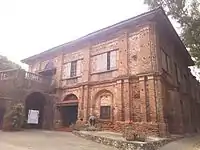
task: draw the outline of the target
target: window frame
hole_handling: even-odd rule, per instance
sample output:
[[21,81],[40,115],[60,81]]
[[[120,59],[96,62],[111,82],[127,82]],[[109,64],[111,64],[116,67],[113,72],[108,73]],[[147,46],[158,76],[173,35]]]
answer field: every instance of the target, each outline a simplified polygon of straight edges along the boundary
[[71,61],[70,75],[70,78],[76,77],[77,75],[77,60],[73,61]]
[[107,54],[107,71],[111,70],[111,51],[110,51],[108,52],[107,52],[106,56]]
[[[100,106],[100,119],[105,120],[110,120],[111,118],[111,106],[110,105],[108,106]],[[102,111],[106,111],[107,112],[102,112]],[[106,115],[105,116],[105,114],[106,114]]]
[[[97,59],[93,57],[101,57],[102,55],[106,55],[106,62],[105,60],[106,64],[105,68],[101,70],[102,69],[96,70],[92,70],[92,73],[90,74],[102,73],[112,71],[117,70],[117,53],[118,49],[114,49],[112,50],[98,54],[97,54],[93,56],[91,56],[95,59]],[[116,60],[115,65],[115,67],[112,67],[112,61],[111,63],[112,58],[111,55],[112,57],[111,53],[112,53],[114,52],[116,53],[115,62]],[[96,65],[100,65],[98,61],[96,64]]]
[[[165,55],[160,58],[163,59],[164,59],[165,63],[165,66],[163,66],[164,65],[163,63],[162,65],[162,67],[166,72],[171,73],[172,69],[172,67],[171,62],[172,64],[170,56],[165,52],[163,48],[161,48],[161,53],[162,53]],[[162,63],[164,62],[163,61],[162,59]],[[163,58],[163,57],[164,57],[165,58]]]

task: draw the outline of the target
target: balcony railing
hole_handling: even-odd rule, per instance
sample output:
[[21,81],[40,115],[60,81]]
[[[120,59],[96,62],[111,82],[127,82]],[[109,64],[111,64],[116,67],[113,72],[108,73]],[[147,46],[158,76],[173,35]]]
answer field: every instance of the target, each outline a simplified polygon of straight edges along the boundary
[[43,75],[36,74],[29,72],[25,72],[25,79],[34,81],[40,83],[50,84],[50,83],[52,79],[47,77],[41,76]]
[[[33,74],[35,73],[28,72],[22,69],[12,69],[14,70],[10,70],[0,71],[0,85],[8,85],[9,82],[12,82],[13,85],[11,86],[15,87],[17,83],[20,87],[25,89],[29,88],[34,89],[48,91],[50,89],[53,82],[53,80],[52,79],[38,74]],[[10,84],[9,84],[10,86],[12,85]]]
[[17,77],[17,74],[19,69],[14,69],[10,70],[0,71],[0,80],[5,80],[12,79]]

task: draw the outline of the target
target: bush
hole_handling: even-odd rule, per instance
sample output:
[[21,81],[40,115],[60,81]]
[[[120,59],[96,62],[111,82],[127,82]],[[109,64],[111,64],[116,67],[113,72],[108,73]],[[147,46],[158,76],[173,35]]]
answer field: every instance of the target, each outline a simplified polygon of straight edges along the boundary
[[127,125],[126,125],[123,133],[123,137],[128,141],[136,141],[145,142],[146,138],[146,136],[145,135],[141,133],[137,133],[133,128],[131,125],[131,124]]
[[74,130],[81,131],[82,130],[86,130],[84,129],[88,127],[87,126],[84,121],[78,120],[77,120],[75,124],[71,125],[70,128],[72,128]]
[[3,124],[3,130],[6,131],[16,131],[21,130],[21,129],[23,125],[25,120],[24,113],[24,106],[21,104],[15,104],[17,105],[12,106],[5,115],[4,117]]

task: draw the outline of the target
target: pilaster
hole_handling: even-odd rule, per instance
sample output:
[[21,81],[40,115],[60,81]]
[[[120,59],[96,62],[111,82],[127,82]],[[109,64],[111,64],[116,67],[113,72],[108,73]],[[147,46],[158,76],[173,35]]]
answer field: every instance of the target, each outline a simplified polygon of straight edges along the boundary
[[124,101],[124,110],[125,114],[124,112],[125,118],[125,122],[129,122],[131,120],[130,117],[130,113],[131,115],[130,110],[131,112],[130,105],[130,90],[129,83],[129,79],[125,79],[123,84],[124,86],[124,90],[123,88],[124,93],[123,97]]
[[145,91],[146,93],[145,88],[146,90],[145,85],[145,77],[139,77],[139,81],[140,95],[140,101],[141,115],[141,120],[142,122],[146,122],[147,121],[146,108],[146,95]]
[[86,121],[88,120],[88,108],[89,94],[89,88],[86,84],[84,87],[84,94],[83,98],[84,96],[83,101],[83,109],[84,113],[83,120]]
[[125,33],[119,37],[119,59],[118,61],[119,75],[124,75],[128,74],[128,35],[129,34]]
[[89,46],[86,50],[85,48],[83,55],[84,53],[83,65],[83,69],[82,82],[86,82],[89,81],[90,73],[90,48]]
[[123,115],[122,117],[123,113],[123,104],[122,100],[123,102],[123,98],[122,95],[123,97],[122,91],[123,89],[122,84],[122,80],[118,80],[117,83],[117,91],[116,96],[115,107],[116,105],[114,112],[115,116],[114,114],[114,121],[122,121],[123,119]]
[[83,119],[84,115],[84,108],[83,110],[84,106],[84,86],[81,86],[80,89],[80,94],[78,108],[78,117],[79,119]]
[[156,97],[155,93],[156,93],[155,89],[156,91],[155,86],[155,80],[154,76],[148,76],[147,78],[148,82],[147,80],[148,84],[148,90],[149,94],[148,92],[149,100],[149,105],[150,109],[149,114],[151,123],[152,122],[157,122],[157,112],[156,108],[157,110],[156,105]]
[[58,60],[60,60],[58,64],[58,68],[57,68],[56,73],[57,75],[56,74],[57,78],[56,76],[57,82],[57,86],[60,87],[61,85],[62,76],[63,68],[64,55],[62,52],[61,55],[60,55]]

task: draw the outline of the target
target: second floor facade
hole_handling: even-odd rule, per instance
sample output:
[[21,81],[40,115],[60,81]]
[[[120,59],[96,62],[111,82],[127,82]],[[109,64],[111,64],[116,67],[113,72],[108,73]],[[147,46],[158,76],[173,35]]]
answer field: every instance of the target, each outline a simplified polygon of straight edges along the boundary
[[[155,44],[155,39],[151,36],[155,34],[154,28],[154,24],[149,23],[147,24],[141,25],[136,30],[134,26],[132,28],[125,30],[120,31],[118,34],[111,38],[107,36],[101,41],[94,42],[96,43],[90,42],[87,46],[78,48],[74,50],[69,50],[67,48],[53,57],[50,54],[44,58],[39,58],[29,64],[29,72],[36,73],[40,73],[47,69],[49,65],[56,69],[54,77],[57,81],[60,87],[71,86],[80,83],[110,80],[114,79],[118,77],[127,76],[132,76],[145,73],[150,73],[156,71],[156,61],[151,54],[156,49],[151,47],[147,43]],[[62,48],[65,49],[65,47]]]
[[115,80],[121,77],[129,77],[155,73],[162,74],[173,88],[181,87],[180,89],[186,92],[190,89],[193,93],[198,83],[192,75],[187,67],[194,65],[194,64],[190,56],[162,9],[158,9],[154,10],[116,24],[90,34],[71,42],[56,47],[37,55],[28,58],[22,61],[28,64],[30,72],[44,74],[49,68],[54,70],[53,77],[56,81],[57,88],[66,88],[89,82],[99,82],[107,80]]

